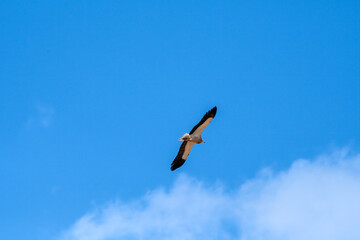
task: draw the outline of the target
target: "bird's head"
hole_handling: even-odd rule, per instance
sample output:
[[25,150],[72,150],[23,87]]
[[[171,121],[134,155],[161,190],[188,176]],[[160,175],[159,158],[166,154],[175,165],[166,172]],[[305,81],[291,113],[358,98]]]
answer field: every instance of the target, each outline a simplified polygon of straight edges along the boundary
[[185,135],[184,133],[184,137],[183,135],[179,140],[180,141],[189,141],[191,138],[189,134],[187,132]]

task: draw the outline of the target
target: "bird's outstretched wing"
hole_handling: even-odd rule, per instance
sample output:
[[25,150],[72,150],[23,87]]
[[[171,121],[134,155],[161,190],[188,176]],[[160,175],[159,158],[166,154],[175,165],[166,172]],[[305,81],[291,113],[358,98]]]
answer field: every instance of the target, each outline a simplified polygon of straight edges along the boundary
[[205,114],[201,120],[190,132],[190,134],[195,134],[193,133],[200,135],[203,131],[205,129],[215,116],[217,111],[217,107],[216,106],[210,110]]
[[172,161],[171,167],[171,171],[173,171],[178,168],[182,166],[186,160],[194,144],[194,142],[184,141],[181,145],[181,146],[177,155],[173,162]]

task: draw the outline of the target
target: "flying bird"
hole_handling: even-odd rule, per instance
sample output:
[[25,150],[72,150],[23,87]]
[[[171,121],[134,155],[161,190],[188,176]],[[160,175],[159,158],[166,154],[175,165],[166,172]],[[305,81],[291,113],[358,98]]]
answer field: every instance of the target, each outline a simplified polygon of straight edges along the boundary
[[183,142],[176,157],[172,163],[171,166],[171,171],[173,171],[178,168],[182,166],[185,162],[191,150],[195,143],[199,144],[203,142],[206,142],[202,139],[201,135],[203,131],[209,124],[213,119],[215,116],[217,111],[217,107],[216,106],[213,108],[205,114],[199,123],[191,130],[189,134],[185,133],[179,140]]

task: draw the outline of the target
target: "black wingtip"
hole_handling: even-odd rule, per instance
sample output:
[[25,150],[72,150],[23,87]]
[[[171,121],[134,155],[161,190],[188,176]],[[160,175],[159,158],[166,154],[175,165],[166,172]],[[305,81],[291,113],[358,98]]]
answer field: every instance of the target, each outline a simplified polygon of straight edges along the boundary
[[214,117],[215,116],[217,111],[217,107],[215,105],[215,107],[211,109],[208,113],[210,114],[210,116]]
[[182,166],[185,162],[185,160],[183,159],[177,159],[176,161],[175,159],[171,165],[171,171],[173,171]]

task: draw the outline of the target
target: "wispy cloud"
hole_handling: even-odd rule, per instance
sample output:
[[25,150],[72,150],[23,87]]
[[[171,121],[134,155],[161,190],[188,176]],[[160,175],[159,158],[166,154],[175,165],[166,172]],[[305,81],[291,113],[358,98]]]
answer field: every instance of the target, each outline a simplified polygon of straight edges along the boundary
[[125,203],[118,201],[102,207],[91,212],[82,217],[69,229],[59,239],[76,240],[139,239],[191,239],[236,239],[251,240],[270,239],[293,240],[344,239],[351,240],[360,239],[360,229],[358,225],[360,221],[360,155],[348,155],[346,151],[339,151],[332,154],[319,157],[314,160],[297,160],[287,171],[276,173],[269,171],[262,171],[259,176],[241,185],[233,191],[226,191],[219,185],[209,186],[193,178],[183,175],[178,178],[169,190],[159,189],[151,191],[140,199],[132,202]]
[[37,105],[35,111],[32,115],[33,116],[29,117],[27,124],[28,127],[35,127],[33,126],[42,127],[48,127],[50,126],[53,119],[53,116],[55,112],[53,108],[43,105],[38,104],[40,105]]

